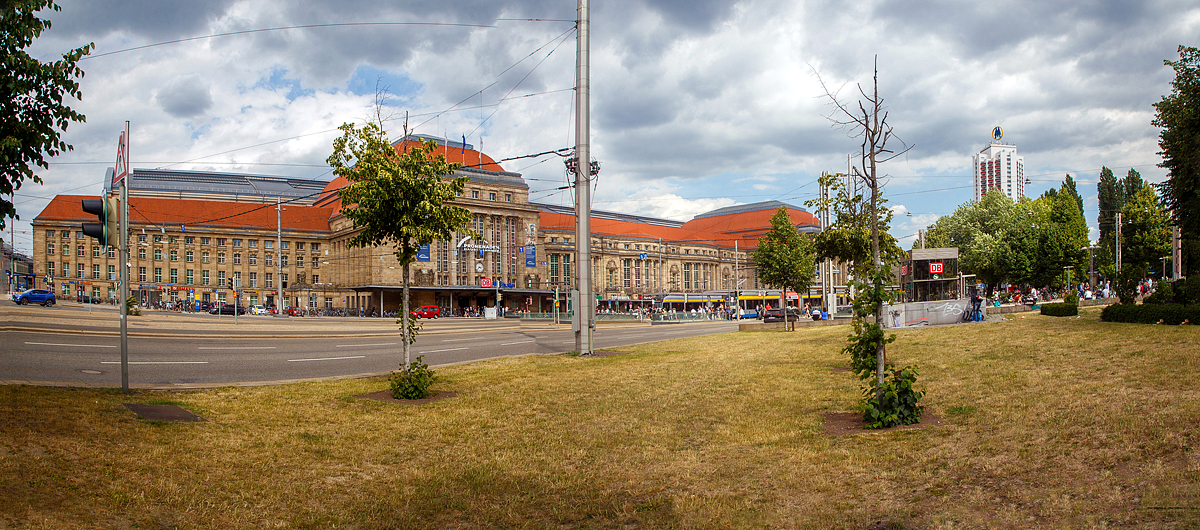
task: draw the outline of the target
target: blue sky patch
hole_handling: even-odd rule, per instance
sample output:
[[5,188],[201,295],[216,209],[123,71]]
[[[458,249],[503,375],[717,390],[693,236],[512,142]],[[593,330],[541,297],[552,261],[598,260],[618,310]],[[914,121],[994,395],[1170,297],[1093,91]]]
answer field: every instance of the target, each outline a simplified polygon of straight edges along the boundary
[[300,80],[288,77],[288,70],[276,66],[272,71],[270,77],[259,82],[257,87],[262,87],[271,90],[288,89],[286,97],[289,101],[293,101],[299,97],[311,95],[316,92],[312,89],[306,89],[302,87]]
[[376,68],[370,65],[363,64],[358,66],[348,82],[347,87],[349,92],[361,95],[371,95],[375,94],[377,83],[380,88],[386,88],[391,97],[389,103],[394,106],[407,101],[418,95],[424,86],[412,80],[402,73],[396,73]]

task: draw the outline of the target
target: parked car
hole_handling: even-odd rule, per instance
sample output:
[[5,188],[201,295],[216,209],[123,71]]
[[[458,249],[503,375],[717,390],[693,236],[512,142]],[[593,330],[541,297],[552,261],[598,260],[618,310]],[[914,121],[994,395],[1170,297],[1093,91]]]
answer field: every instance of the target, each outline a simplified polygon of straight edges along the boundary
[[210,309],[209,314],[233,315],[240,315],[245,313],[245,308],[231,304],[224,304],[219,306],[214,305],[213,309]]
[[442,315],[439,306],[428,305],[430,306],[422,306],[411,312],[411,316],[415,318],[438,318]]
[[[784,318],[783,313],[781,309],[776,308],[765,311],[763,322],[769,323],[774,322],[782,322]],[[787,321],[794,322],[799,319],[799,311],[794,308],[787,308]]]
[[19,305],[24,305],[32,303],[36,303],[48,307],[54,305],[56,302],[55,296],[51,291],[43,289],[29,289],[22,292],[12,294],[12,300]]
[[271,313],[262,305],[255,305],[250,308],[249,312],[253,315],[267,315]]
[[303,308],[299,307],[290,307],[285,310],[285,312],[288,316],[292,316],[303,317],[305,314]]

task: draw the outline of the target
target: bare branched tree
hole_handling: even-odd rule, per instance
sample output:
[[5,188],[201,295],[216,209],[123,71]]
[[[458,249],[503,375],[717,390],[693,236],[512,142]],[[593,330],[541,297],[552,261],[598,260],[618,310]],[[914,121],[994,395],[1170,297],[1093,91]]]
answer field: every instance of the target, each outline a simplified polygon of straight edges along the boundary
[[[861,138],[859,164],[850,169],[850,190],[857,191],[860,185],[871,193],[866,208],[866,217],[871,223],[871,248],[873,277],[884,267],[880,257],[879,235],[881,226],[887,225],[886,216],[881,216],[879,210],[883,203],[880,196],[879,165],[904,154],[913,147],[906,145],[898,152],[888,148],[888,142],[894,139],[904,144],[903,140],[895,136],[892,128],[888,121],[888,113],[878,89],[878,59],[876,55],[871,94],[867,93],[861,84],[856,85],[861,98],[853,106],[839,99],[837,93],[832,91],[818,75],[825,96],[832,103],[833,111],[827,118],[835,125],[849,130],[853,138]],[[882,392],[886,360],[886,343],[880,341],[876,355],[878,387]],[[875,303],[874,314],[876,324],[883,322],[883,304],[880,300]]]

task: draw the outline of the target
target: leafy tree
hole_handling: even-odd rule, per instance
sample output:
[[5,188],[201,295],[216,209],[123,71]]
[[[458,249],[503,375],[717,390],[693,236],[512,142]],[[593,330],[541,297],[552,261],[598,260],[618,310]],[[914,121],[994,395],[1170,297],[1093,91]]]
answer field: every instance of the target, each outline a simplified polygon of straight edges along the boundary
[[1141,190],[1145,183],[1140,174],[1136,169],[1130,168],[1122,182],[1123,188],[1123,197],[1126,202],[1132,198],[1137,192]]
[[1087,264],[1087,251],[1082,249],[1089,245],[1088,227],[1076,200],[1068,193],[1065,184],[1050,204],[1049,225],[1041,250],[1045,259],[1041,263],[1043,274],[1036,277],[1044,284],[1056,284],[1066,267],[1072,267],[1075,272],[1084,270]]
[[[786,208],[780,207],[771,219],[772,228],[759,241],[758,246],[751,254],[756,265],[759,278],[768,285],[775,286],[801,294],[807,293],[813,282],[816,264],[811,240],[800,234],[791,219]],[[786,309],[784,307],[786,328]]]
[[42,179],[34,174],[34,167],[49,168],[46,159],[74,149],[59,137],[71,122],[84,122],[86,117],[63,104],[64,96],[82,99],[77,79],[85,74],[76,64],[95,47],[91,44],[66,52],[59,61],[43,63],[30,56],[25,50],[51,23],[36,16],[43,9],[62,10],[53,0],[9,0],[0,5],[0,50],[2,66],[0,70],[0,190],[0,229],[4,229],[8,216],[17,219],[14,204],[3,198],[19,190],[25,178],[41,185]]
[[[806,201],[806,205],[817,210],[828,208],[831,212],[832,222],[830,226],[824,227],[814,240],[814,251],[818,260],[829,259],[839,261],[849,267],[855,276],[866,277],[872,265],[872,235],[869,208],[863,195],[856,190],[848,190],[843,174],[828,174],[820,177],[819,181],[821,185],[830,187],[830,199],[824,201],[817,199]],[[887,199],[880,197],[876,209],[879,214],[877,220],[881,260],[887,264],[897,264],[907,256],[894,237],[888,232],[892,215],[891,210],[886,208]]]
[[952,215],[940,217],[928,230],[927,242],[934,241],[938,247],[954,247],[959,249],[960,266],[963,271],[974,274],[988,286],[989,293],[1009,276],[1009,252],[1008,233],[1014,229],[1013,224],[1017,218],[1017,210],[1011,199],[998,189],[992,189],[979,202],[971,201],[960,205]]
[[1144,273],[1151,264],[1158,262],[1161,257],[1169,255],[1171,235],[1169,212],[1165,209],[1153,185],[1145,183],[1126,203],[1122,211],[1123,218],[1122,237],[1122,256],[1124,265],[1135,266]]
[[1083,206],[1083,200],[1081,196],[1078,192],[1076,183],[1070,174],[1066,174],[1065,178],[1062,185],[1062,192],[1067,194],[1076,200],[1081,214],[1082,215],[1084,211]]
[[1110,277],[1115,270],[1113,264],[1115,253],[1115,214],[1123,207],[1125,200],[1124,188],[1121,181],[1118,181],[1109,168],[1103,167],[1097,184],[1098,210],[1099,248],[1096,252],[1095,259],[1098,269],[1103,276]]
[[410,265],[415,261],[420,247],[436,240],[452,240],[453,232],[463,230],[471,219],[470,211],[464,208],[446,204],[454,199],[464,188],[468,178],[447,179],[458,165],[446,163],[444,156],[432,156],[437,144],[431,142],[417,144],[398,154],[379,124],[369,123],[360,129],[347,122],[340,127],[344,134],[333,142],[334,152],[327,159],[337,176],[346,178],[350,183],[339,191],[344,214],[359,232],[349,240],[348,247],[361,247],[391,245],[397,260],[402,267],[403,299],[401,318],[403,338],[404,366],[410,366],[410,348],[418,330],[410,317],[409,302]]
[[[1172,211],[1174,224],[1180,228],[1181,238],[1194,241],[1200,236],[1200,110],[1200,53],[1200,49],[1180,45],[1178,49],[1179,61],[1164,61],[1165,65],[1172,67],[1175,72],[1171,93],[1155,104],[1156,116],[1152,124],[1161,128],[1159,144],[1163,161],[1159,166],[1168,169],[1168,178],[1161,186],[1162,198],[1166,208]],[[1184,258],[1184,264],[1190,263],[1195,260]]]

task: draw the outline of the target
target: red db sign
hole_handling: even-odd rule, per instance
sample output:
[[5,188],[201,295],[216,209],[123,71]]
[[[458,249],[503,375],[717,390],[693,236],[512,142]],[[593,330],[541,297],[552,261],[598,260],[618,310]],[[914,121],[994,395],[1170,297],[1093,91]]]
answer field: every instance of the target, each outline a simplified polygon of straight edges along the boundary
[[931,262],[929,265],[929,272],[932,274],[940,274],[944,272],[944,266],[943,262]]

